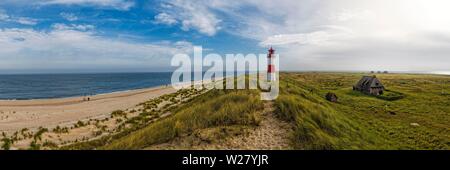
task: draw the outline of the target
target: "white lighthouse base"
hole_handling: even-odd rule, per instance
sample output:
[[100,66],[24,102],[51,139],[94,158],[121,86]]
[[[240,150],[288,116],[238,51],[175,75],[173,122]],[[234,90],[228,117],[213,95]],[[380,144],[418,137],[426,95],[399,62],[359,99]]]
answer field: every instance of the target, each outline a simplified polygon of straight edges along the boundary
[[267,77],[267,81],[272,82],[276,81],[276,74],[274,73],[268,73]]

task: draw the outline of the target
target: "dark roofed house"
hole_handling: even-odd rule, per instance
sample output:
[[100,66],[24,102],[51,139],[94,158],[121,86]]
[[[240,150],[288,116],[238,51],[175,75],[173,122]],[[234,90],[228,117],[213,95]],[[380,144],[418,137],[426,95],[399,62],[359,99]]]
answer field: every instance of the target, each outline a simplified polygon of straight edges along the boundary
[[360,91],[367,94],[376,95],[382,95],[384,91],[385,90],[383,85],[382,84],[376,76],[363,76],[361,80],[354,86],[353,85],[353,90],[358,91]]

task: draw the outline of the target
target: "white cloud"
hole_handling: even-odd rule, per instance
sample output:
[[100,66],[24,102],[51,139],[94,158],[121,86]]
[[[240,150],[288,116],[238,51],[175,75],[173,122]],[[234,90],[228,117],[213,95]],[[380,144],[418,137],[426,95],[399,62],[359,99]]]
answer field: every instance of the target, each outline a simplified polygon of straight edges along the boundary
[[166,4],[162,5],[164,16],[169,17],[176,21],[181,23],[181,30],[187,31],[193,29],[198,30],[199,32],[209,36],[215,35],[220,28],[219,24],[221,21],[216,16],[213,12],[211,12],[208,6],[204,5],[205,1],[191,1],[177,0],[173,0]]
[[330,36],[328,32],[322,31],[317,31],[312,33],[304,34],[281,34],[268,37],[267,39],[261,42],[260,41],[260,45],[264,47],[273,45],[276,46],[291,44],[308,45],[320,45],[327,42],[328,41]]
[[18,17],[20,18],[17,18],[16,17],[15,22],[25,25],[35,25],[37,24],[37,20],[35,19],[23,17]]
[[67,13],[64,12],[60,13],[60,16],[69,21],[74,21],[78,20],[78,18],[75,14],[71,13]]
[[38,22],[38,20],[32,18],[22,17],[17,17],[8,15],[7,13],[1,10],[0,11],[0,21],[7,22],[18,23],[24,25],[36,25]]
[[79,24],[81,25],[76,24],[72,24],[68,25],[60,23],[55,23],[57,24],[53,24],[52,27],[55,30],[70,30],[87,31],[94,30],[95,28],[95,26],[91,25],[85,25]]
[[96,6],[102,7],[113,8],[119,10],[128,10],[135,5],[134,1],[128,0],[40,0],[39,3],[43,5],[77,5]]
[[4,21],[9,19],[9,15],[8,15],[5,13],[1,11],[0,12],[0,21]]
[[344,10],[344,9],[339,12],[330,15],[330,19],[332,20],[341,21],[341,22],[353,20],[357,19],[361,20],[368,19],[373,19],[377,16],[372,11],[368,10],[357,9],[353,10]]
[[155,22],[159,24],[173,25],[177,23],[178,21],[172,16],[168,14],[163,12],[164,13],[161,13],[155,16]]
[[58,25],[52,30],[47,32],[28,29],[0,29],[0,45],[2,49],[0,52],[0,70],[35,69],[42,69],[99,68],[126,68],[130,69],[137,68],[148,68],[149,70],[163,66],[168,66],[170,62],[170,57],[177,53],[189,53],[191,48],[192,44],[185,42],[168,43],[164,44],[156,43],[143,43],[124,40],[110,39],[98,36],[94,31],[81,31],[74,29],[77,26],[68,26]]
[[[282,69],[289,70],[301,69],[310,70],[394,70],[405,71],[448,70],[450,66],[450,47],[450,12],[447,8],[450,4],[448,0],[374,0],[337,0],[327,1],[305,0],[280,0],[276,2],[272,0],[250,0],[242,1],[198,0],[193,8],[201,10],[182,10],[188,13],[182,16],[194,15],[201,12],[205,16],[214,16],[214,20],[222,21],[220,27],[225,32],[258,41],[260,46],[274,45],[281,56]],[[175,1],[175,6],[166,10],[178,11],[177,6],[189,9],[190,5]],[[195,22],[200,22],[199,18]]]

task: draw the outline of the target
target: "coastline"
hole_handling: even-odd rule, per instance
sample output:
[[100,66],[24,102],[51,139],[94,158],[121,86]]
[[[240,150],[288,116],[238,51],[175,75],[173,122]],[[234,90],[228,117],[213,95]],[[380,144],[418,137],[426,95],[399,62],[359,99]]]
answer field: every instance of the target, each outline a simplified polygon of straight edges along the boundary
[[36,103],[36,105],[41,105],[45,104],[52,105],[56,105],[60,104],[62,105],[66,104],[83,102],[83,98],[87,98],[88,96],[91,100],[90,101],[100,100],[101,99],[115,97],[122,97],[135,94],[148,92],[149,91],[170,87],[171,86],[160,85],[158,86],[135,89],[117,91],[90,95],[82,96],[61,97],[53,98],[47,98],[25,99],[0,99],[0,107],[5,106],[32,106],[34,105],[30,103]]
[[62,124],[98,117],[104,117],[108,115],[113,111],[131,109],[143,102],[167,94],[169,94],[178,91],[170,86],[158,86],[149,88],[132,90],[120,91],[89,96],[90,100],[83,100],[84,96],[62,98],[46,99],[14,100],[0,100],[0,131],[16,131],[25,128],[51,127]]

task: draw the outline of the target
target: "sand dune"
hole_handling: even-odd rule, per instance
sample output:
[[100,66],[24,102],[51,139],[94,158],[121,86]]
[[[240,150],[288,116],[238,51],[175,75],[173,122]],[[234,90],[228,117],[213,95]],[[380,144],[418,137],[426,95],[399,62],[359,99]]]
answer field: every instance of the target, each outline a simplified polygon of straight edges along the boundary
[[119,92],[97,95],[93,96],[89,96],[90,100],[86,101],[87,97],[77,97],[54,99],[21,100],[0,100],[0,131],[16,131],[25,128],[49,127],[61,124],[73,122],[84,119],[102,117],[106,116],[115,110],[123,110],[133,108],[138,104],[147,100],[158,97],[165,94],[176,92],[176,90],[169,86],[170,87],[159,87],[144,89]]

